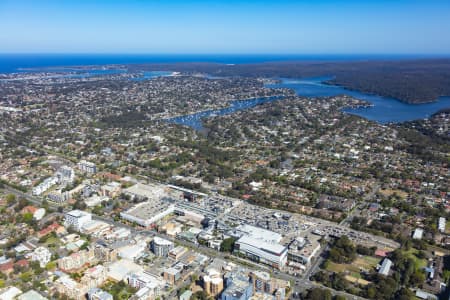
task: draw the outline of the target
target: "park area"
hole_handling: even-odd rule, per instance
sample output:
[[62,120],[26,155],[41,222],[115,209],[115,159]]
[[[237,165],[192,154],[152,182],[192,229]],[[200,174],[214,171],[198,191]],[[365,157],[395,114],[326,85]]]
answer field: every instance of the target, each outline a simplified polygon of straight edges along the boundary
[[358,255],[356,259],[352,263],[344,264],[339,264],[331,261],[327,261],[325,268],[327,271],[344,274],[346,279],[351,282],[356,283],[362,285],[366,285],[370,283],[370,282],[363,279],[362,278],[361,274],[376,270],[376,266],[381,262],[382,259],[371,256]]

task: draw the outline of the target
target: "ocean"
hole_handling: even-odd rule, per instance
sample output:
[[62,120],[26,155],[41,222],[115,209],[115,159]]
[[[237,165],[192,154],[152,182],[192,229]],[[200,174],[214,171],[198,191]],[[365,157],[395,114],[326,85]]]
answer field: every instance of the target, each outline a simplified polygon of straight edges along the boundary
[[229,64],[239,64],[269,62],[280,61],[353,61],[376,60],[394,60],[405,59],[428,58],[436,58],[432,56],[420,55],[364,55],[342,54],[330,55],[332,54],[314,55],[264,54],[0,54],[0,73],[9,73],[22,71],[22,69],[32,68],[37,69],[51,67],[86,66],[91,65],[124,64],[159,63],[200,62],[209,62]]

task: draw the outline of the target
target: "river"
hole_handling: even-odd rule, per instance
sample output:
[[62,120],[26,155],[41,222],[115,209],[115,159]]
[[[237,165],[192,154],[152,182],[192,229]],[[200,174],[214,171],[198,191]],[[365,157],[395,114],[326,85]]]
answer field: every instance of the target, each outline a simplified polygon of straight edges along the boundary
[[427,118],[439,110],[450,107],[450,97],[441,97],[434,102],[421,104],[410,104],[391,98],[349,90],[340,86],[324,84],[324,81],[331,79],[331,77],[319,77],[315,78],[295,79],[281,79],[281,84],[276,84],[268,85],[268,87],[280,87],[293,89],[299,96],[310,97],[319,97],[334,96],[343,94],[351,96],[358,99],[367,101],[374,105],[371,107],[349,108],[342,111],[356,115],[384,124],[392,122],[397,123],[401,122]]
[[[349,90],[340,86],[324,84],[324,82],[333,77],[316,77],[314,78],[295,79],[281,78],[281,83],[265,85],[271,88],[289,88],[294,90],[297,95],[310,98],[335,96],[345,94],[361,100],[369,101],[373,106],[369,107],[353,108],[347,108],[342,110],[346,113],[357,115],[382,124],[391,123],[397,123],[401,122],[427,118],[439,110],[450,107],[450,97],[440,97],[437,101],[423,104],[409,104],[396,99]],[[166,121],[191,127],[197,130],[203,130],[202,119],[205,118],[230,114],[239,110],[247,109],[265,103],[279,100],[283,97],[268,97],[266,98],[256,98],[232,101],[229,107],[221,109],[214,109],[168,119]]]

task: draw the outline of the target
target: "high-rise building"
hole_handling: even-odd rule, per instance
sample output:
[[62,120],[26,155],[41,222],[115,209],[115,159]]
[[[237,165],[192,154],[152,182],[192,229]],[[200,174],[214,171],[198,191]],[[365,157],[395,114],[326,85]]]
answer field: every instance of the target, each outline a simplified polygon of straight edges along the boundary
[[220,297],[221,300],[246,300],[250,298],[253,294],[253,288],[251,282],[250,282],[247,274],[241,270],[236,270],[236,271],[226,274],[225,277],[226,288],[223,291]]
[[203,288],[206,293],[210,296],[215,297],[221,293],[224,287],[223,279],[221,273],[214,269],[209,269],[207,275],[203,276]]

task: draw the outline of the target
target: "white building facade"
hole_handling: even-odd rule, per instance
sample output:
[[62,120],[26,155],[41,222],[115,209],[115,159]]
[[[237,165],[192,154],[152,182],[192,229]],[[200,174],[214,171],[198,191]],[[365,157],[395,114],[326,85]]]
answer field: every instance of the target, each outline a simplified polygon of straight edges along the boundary
[[88,222],[92,221],[92,215],[89,213],[82,211],[78,210],[74,210],[67,213],[66,213],[65,217],[64,226],[67,227],[71,227],[77,231],[81,231],[82,226]]

